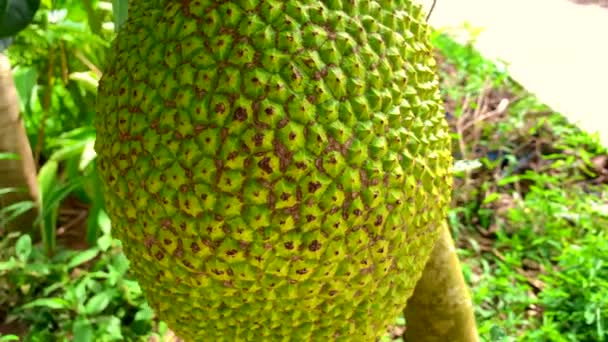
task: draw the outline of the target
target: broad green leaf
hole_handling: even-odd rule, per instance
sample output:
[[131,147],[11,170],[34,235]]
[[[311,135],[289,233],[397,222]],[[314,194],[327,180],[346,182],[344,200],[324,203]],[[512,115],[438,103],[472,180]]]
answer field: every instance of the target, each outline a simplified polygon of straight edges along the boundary
[[56,298],[43,298],[37,299],[22,306],[21,308],[25,309],[29,309],[35,307],[46,307],[50,309],[68,309],[70,306],[69,302],[61,298],[54,297]]
[[58,161],[50,160],[45,163],[41,168],[38,174],[38,180],[41,196],[43,200],[50,193],[52,188],[53,188],[57,181]]
[[125,255],[121,253],[112,258],[112,265],[115,269],[121,276],[125,274],[127,271],[129,267],[129,262]]
[[38,181],[40,189],[40,197],[41,209],[39,213],[38,222],[40,223],[41,233],[46,252],[49,254],[54,251],[56,242],[56,227],[58,211],[58,201],[53,199],[57,197],[56,193],[57,182],[58,162],[53,160],[48,160],[41,168],[38,175]]
[[110,234],[111,230],[111,221],[108,215],[105,210],[101,209],[98,213],[97,217],[97,221],[101,231],[105,234]]
[[69,75],[69,79],[77,82],[82,85],[84,89],[93,93],[97,93],[98,80],[95,76],[95,74],[91,72],[74,72]]
[[93,139],[89,139],[91,140],[88,140],[84,147],[80,157],[79,166],[78,166],[80,171],[85,170],[90,163],[97,157],[95,149],[94,151],[95,140]]
[[14,258],[12,256],[11,259],[9,261],[1,262],[0,263],[0,272],[12,270],[18,266],[18,264]]
[[74,322],[72,331],[73,335],[73,342],[88,342],[93,341],[93,328],[91,323],[86,319],[82,318]]
[[19,341],[19,337],[15,335],[2,335],[4,336],[0,336],[0,342],[18,341]]
[[91,260],[96,257],[99,253],[99,250],[96,248],[92,248],[79,253],[72,258],[68,263],[67,267],[72,268],[82,264]]
[[113,14],[115,29],[115,31],[118,31],[122,25],[126,22],[128,15],[128,0],[112,0],[113,8]]
[[112,241],[112,237],[109,235],[102,235],[97,241],[97,246],[98,246],[100,250],[104,252],[108,250],[108,249],[111,245]]
[[4,152],[0,152],[0,160],[19,160],[21,159],[19,155],[15,153]]
[[25,234],[20,237],[16,243],[15,248],[16,254],[18,259],[22,262],[26,262],[32,250],[32,241],[30,235]]
[[26,266],[26,271],[30,274],[34,276],[45,276],[50,274],[51,270],[51,265],[43,263],[31,263]]
[[93,296],[89,300],[85,305],[85,313],[89,315],[93,315],[97,314],[101,312],[106,308],[113,298],[115,294],[115,290],[106,290]]
[[134,320],[152,320],[154,317],[154,313],[152,309],[150,308],[148,304],[144,304],[140,310],[135,314]]
[[111,337],[116,339],[119,340],[124,340],[121,329],[121,321],[118,317],[112,316],[108,318],[108,321],[105,330]]
[[87,13],[89,26],[90,30],[95,34],[100,34],[101,26],[101,21],[91,0],[81,0],[82,5]]
[[19,105],[21,113],[26,113],[29,107],[32,100],[32,96],[35,88],[37,84],[38,77],[38,73],[37,69],[33,67],[29,67],[17,66],[14,71],[14,80],[19,100]]
[[493,202],[499,199],[500,198],[500,194],[495,192],[496,193],[492,193],[485,197],[483,201],[483,204],[488,204]]

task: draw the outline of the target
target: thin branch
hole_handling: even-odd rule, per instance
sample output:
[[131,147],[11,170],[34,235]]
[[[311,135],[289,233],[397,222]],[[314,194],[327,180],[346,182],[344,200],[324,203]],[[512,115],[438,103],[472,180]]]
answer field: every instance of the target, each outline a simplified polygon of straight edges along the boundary
[[435,8],[437,0],[433,0],[431,7],[427,15],[426,20],[428,22]]

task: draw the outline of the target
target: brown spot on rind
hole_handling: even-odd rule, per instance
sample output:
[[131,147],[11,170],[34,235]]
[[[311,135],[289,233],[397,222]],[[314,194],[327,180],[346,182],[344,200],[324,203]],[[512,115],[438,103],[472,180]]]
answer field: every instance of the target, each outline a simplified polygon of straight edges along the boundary
[[174,256],[178,257],[176,258],[181,258],[183,255],[183,244],[181,239],[179,240],[178,241],[178,245],[175,251],[174,252]]
[[277,123],[277,128],[280,129],[284,127],[289,123],[289,119],[287,118],[285,118],[281,120]]
[[216,104],[215,108],[215,112],[219,114],[219,113],[223,113],[225,110],[225,105],[223,103],[220,103]]
[[246,120],[247,118],[247,112],[244,108],[240,107],[235,110],[235,119],[242,122]]
[[259,147],[260,146],[263,144],[264,135],[261,133],[257,133],[254,137],[254,141],[255,145]]
[[268,157],[266,157],[264,158],[258,162],[258,167],[259,167],[264,171],[269,174],[271,174],[273,171],[272,167],[270,165],[270,158]]
[[320,189],[322,185],[321,184],[321,183],[317,181],[318,182],[309,182],[308,186],[308,190],[311,194],[312,193],[316,192],[316,190]]
[[380,215],[378,215],[374,223],[376,227],[381,225],[383,221],[383,217]]
[[320,249],[322,245],[317,240],[313,240],[309,246],[309,250],[313,252],[318,250]]

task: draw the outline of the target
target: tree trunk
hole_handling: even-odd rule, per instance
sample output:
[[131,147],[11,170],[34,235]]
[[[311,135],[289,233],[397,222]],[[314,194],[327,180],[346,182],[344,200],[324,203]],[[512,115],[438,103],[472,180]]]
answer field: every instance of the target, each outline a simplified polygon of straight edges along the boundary
[[[15,87],[9,60],[4,54],[0,53],[0,153],[15,153],[20,159],[0,159],[0,188],[17,188],[22,191],[0,195],[0,209],[5,208],[15,203],[30,200],[38,203],[38,188],[36,176],[36,169],[29,141],[19,111],[18,97]],[[6,227],[0,226],[0,230],[6,229],[24,231],[28,231],[32,229],[37,214],[36,210],[32,209],[20,215]]]
[[473,307],[468,289],[461,271],[461,267],[447,222],[445,222],[442,232],[426,265],[421,278],[418,282],[412,296],[409,300],[405,312],[406,322],[405,341],[412,342],[479,342],[475,321]]

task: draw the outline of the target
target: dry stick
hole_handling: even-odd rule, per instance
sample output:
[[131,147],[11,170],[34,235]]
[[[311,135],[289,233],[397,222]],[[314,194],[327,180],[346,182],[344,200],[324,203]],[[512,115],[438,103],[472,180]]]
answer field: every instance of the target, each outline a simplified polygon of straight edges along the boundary
[[[18,97],[15,87],[9,59],[4,55],[0,53],[0,151],[18,154],[19,160],[0,160],[0,188],[10,187],[15,188],[26,188],[25,192],[11,193],[0,196],[0,209],[17,202],[28,200],[38,201],[39,191],[36,176],[36,170],[29,141],[19,111]],[[33,209],[19,216],[8,228],[23,231],[31,230],[37,215],[37,209]]]
[[102,71],[92,62],[84,56],[79,50],[75,51],[74,56],[78,59],[94,73],[96,74],[96,76],[100,78],[102,75]]
[[464,124],[463,130],[466,130],[474,125],[476,125],[480,122],[490,119],[495,116],[503,114],[509,106],[510,102],[507,98],[503,98],[495,109],[485,113],[485,114],[479,116],[476,121],[474,121],[468,122],[465,126]]
[[38,131],[37,142],[35,149],[34,156],[35,165],[39,166],[41,152],[43,145],[45,127],[46,119],[47,119],[51,104],[51,97],[53,89],[54,72],[55,52],[54,48],[49,49],[49,63],[47,71],[47,76],[48,80],[47,84],[47,88],[45,92],[42,106],[43,110],[40,126]]
[[66,53],[64,41],[60,41],[60,46],[61,68],[62,80],[65,86],[69,81],[69,70]]
[[428,22],[431,16],[431,15],[433,12],[436,5],[436,0],[433,0],[433,2],[429,11],[426,17],[426,21]]
[[444,221],[441,228],[441,234],[426,265],[421,278],[418,282],[412,296],[408,301],[405,311],[406,322],[405,341],[410,342],[475,342],[479,341],[471,298],[462,274],[461,267],[451,235],[446,221]]

